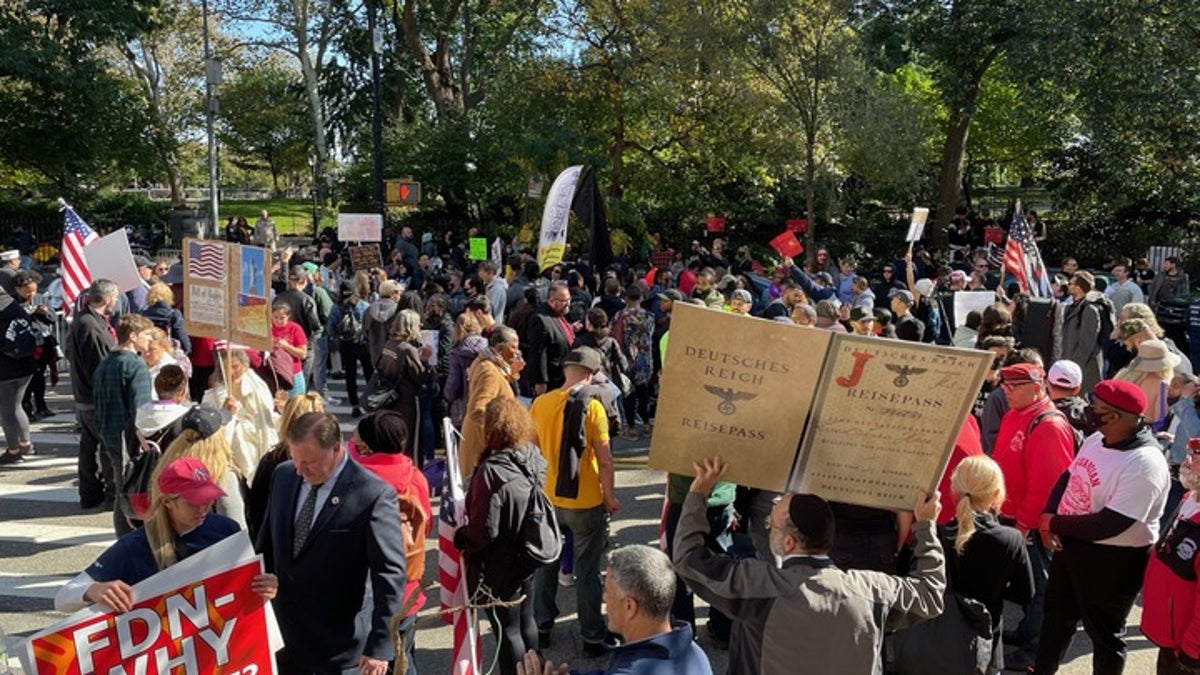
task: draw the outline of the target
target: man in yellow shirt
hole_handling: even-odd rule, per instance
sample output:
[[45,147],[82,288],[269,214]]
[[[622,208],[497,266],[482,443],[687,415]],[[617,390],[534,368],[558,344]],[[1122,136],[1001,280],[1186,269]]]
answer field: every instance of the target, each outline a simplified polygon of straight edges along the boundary
[[[588,394],[593,375],[601,369],[601,356],[596,350],[585,347],[570,351],[563,359],[565,381],[563,385],[536,398],[530,408],[537,429],[539,445],[548,465],[545,491],[555,507],[560,525],[572,533],[574,544],[575,589],[584,656],[595,657],[605,654],[610,643],[601,610],[602,582],[600,574],[607,537],[607,515],[621,509],[615,493],[614,475],[606,413],[601,403]],[[534,616],[538,627],[540,648],[550,647],[550,634],[559,612],[556,601],[558,563],[541,567],[534,575]]]

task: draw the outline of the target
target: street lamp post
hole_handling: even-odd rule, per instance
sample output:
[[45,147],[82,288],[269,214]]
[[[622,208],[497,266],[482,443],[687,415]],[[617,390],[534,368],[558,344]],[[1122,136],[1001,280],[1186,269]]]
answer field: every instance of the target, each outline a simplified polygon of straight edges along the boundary
[[219,234],[217,146],[215,131],[215,117],[217,106],[216,86],[220,84],[221,76],[219,62],[212,58],[208,20],[208,0],[202,0],[202,28],[205,65],[205,90],[209,180],[209,201],[210,223],[213,235]]
[[373,105],[372,118],[373,166],[373,181],[375,206],[381,214],[385,214],[385,203],[383,173],[382,124],[383,126],[381,92],[381,56],[383,48],[382,34],[377,23],[377,0],[368,0],[368,27],[371,34],[372,44],[371,60]]

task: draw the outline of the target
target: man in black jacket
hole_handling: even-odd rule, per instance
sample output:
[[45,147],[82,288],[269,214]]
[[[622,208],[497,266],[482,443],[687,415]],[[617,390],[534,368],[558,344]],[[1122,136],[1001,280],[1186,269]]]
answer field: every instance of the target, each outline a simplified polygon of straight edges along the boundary
[[106,504],[106,508],[115,498],[115,470],[119,471],[122,467],[114,467],[108,454],[100,451],[100,436],[96,422],[93,392],[93,376],[98,365],[116,345],[116,338],[108,319],[120,296],[119,287],[109,279],[97,279],[85,292],[85,307],[75,316],[67,337],[65,355],[71,365],[73,395],[76,406],[76,417],[81,430],[78,459],[78,489],[81,507],[86,509]]
[[902,289],[897,289],[891,293],[890,307],[894,316],[894,325],[897,338],[907,341],[916,342],[921,342],[923,338],[925,327],[923,323],[911,314],[911,309],[915,302],[914,297],[910,291]]
[[575,338],[575,331],[565,314],[570,305],[570,291],[562,281],[551,284],[547,297],[547,301],[529,323],[528,336],[529,347],[526,351],[526,359],[534,394],[539,395],[562,385],[564,381],[563,358],[571,348]]

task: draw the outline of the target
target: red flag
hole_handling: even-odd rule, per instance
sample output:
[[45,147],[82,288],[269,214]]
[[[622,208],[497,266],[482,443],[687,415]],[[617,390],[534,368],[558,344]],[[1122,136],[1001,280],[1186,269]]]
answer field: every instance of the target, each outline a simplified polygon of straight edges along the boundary
[[706,232],[724,232],[725,230],[726,219],[724,217],[714,216],[708,216],[706,219]]
[[787,230],[799,233],[805,233],[807,230],[807,219],[803,218],[794,218],[786,220],[785,224]]
[[76,213],[69,205],[65,210],[64,235],[61,250],[62,274],[62,306],[65,313],[70,313],[79,294],[91,284],[92,278],[83,251],[83,247],[100,237]]
[[803,246],[799,242],[794,231],[788,230],[777,236],[770,241],[770,245],[783,256],[789,258],[796,258],[804,252]]

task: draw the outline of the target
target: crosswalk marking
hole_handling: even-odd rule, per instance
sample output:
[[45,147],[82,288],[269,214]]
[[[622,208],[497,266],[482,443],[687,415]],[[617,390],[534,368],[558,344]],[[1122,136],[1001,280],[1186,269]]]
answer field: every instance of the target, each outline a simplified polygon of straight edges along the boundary
[[60,588],[77,575],[45,575],[0,573],[0,595],[25,598],[46,599],[53,599]]
[[103,528],[79,526],[66,526],[17,522],[0,525],[0,541],[17,543],[65,546],[89,546],[104,549],[111,545],[116,539],[111,527]]

